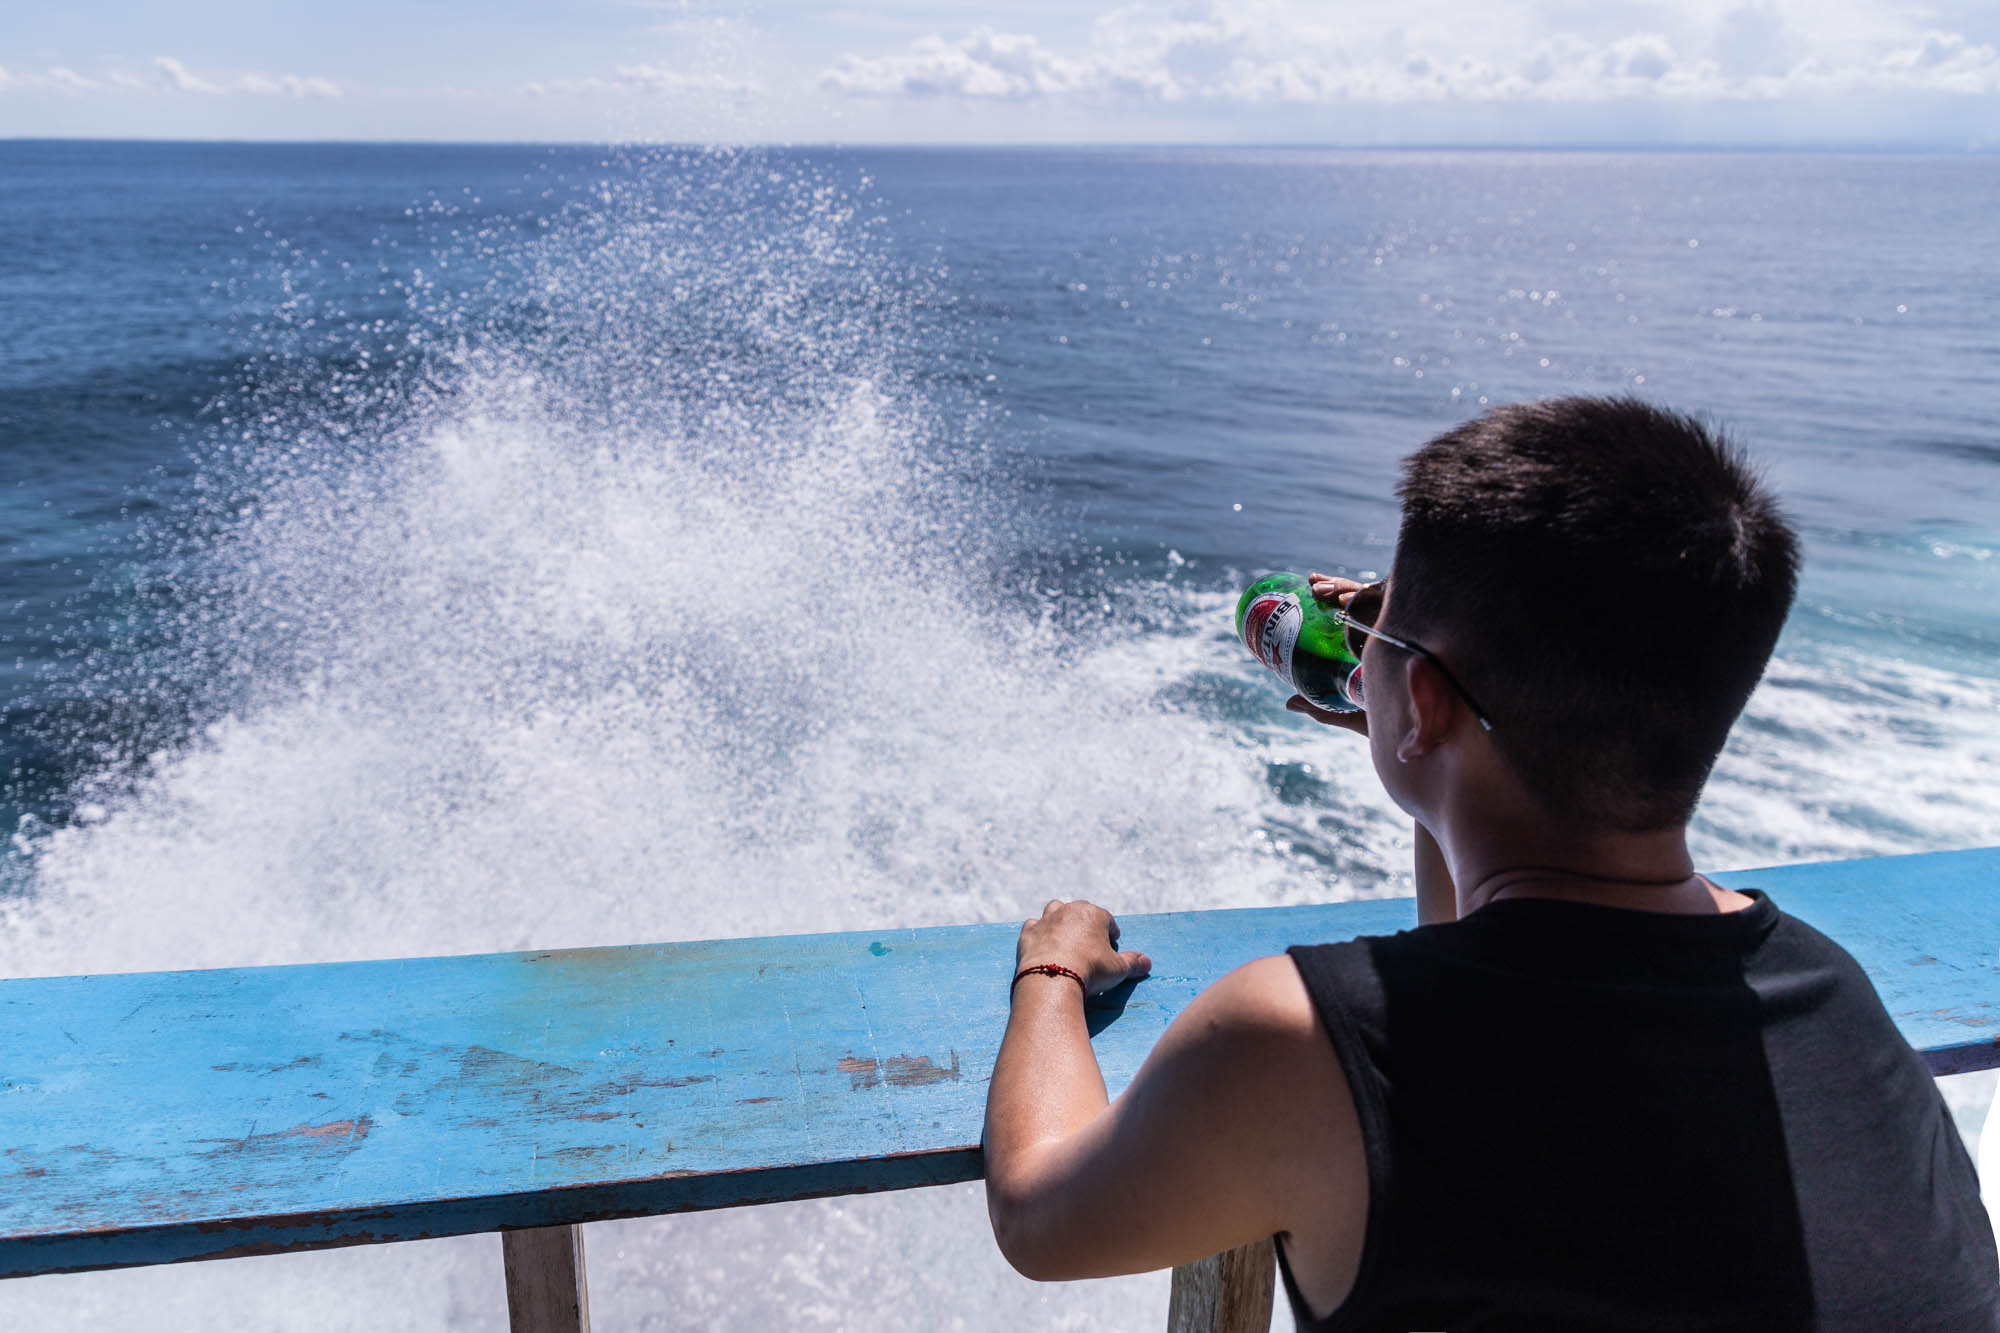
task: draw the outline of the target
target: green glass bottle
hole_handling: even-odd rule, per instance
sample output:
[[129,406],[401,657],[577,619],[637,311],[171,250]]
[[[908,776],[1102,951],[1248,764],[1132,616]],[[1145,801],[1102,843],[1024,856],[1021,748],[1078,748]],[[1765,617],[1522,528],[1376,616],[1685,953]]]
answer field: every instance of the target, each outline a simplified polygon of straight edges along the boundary
[[1265,575],[1248,586],[1239,599],[1235,615],[1236,633],[1253,655],[1298,694],[1317,707],[1334,712],[1352,712],[1362,708],[1361,665],[1345,644],[1345,612],[1337,605],[1323,605],[1313,598],[1307,576],[1289,571]]

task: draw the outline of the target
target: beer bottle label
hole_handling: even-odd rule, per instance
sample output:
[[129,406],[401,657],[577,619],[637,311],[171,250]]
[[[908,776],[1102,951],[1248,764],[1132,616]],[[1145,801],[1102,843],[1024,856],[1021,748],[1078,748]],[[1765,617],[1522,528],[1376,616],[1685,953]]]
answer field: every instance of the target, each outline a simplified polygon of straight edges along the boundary
[[1288,684],[1296,688],[1293,672],[1294,651],[1304,620],[1304,609],[1298,597],[1290,593],[1266,593],[1252,601],[1243,618],[1243,640],[1254,656]]

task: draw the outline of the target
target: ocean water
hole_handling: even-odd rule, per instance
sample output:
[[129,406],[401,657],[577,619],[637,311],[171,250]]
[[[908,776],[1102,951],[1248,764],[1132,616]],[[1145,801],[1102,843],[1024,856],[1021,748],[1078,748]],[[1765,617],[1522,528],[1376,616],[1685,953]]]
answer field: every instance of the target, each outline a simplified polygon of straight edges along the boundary
[[[2000,157],[1149,150],[709,150],[0,143],[1,768],[0,975],[276,962],[1017,918],[1052,895],[1092,897],[1124,912],[1406,893],[1408,836],[1351,737],[1304,724],[1228,634],[1234,590],[1262,568],[1385,569],[1392,551],[1396,460],[1484,404],[1561,392],[1624,392],[1712,415],[1758,455],[1807,540],[1805,587],[1776,659],[1716,772],[1694,838],[1712,868],[2000,842],[2000,435],[1994,432]],[[590,1227],[592,1300],[606,1326],[1160,1327],[1163,1277],[1039,1289],[993,1254],[976,1187]],[[157,1327],[374,1328],[503,1328],[498,1243],[474,1239],[0,1284],[0,1325]],[[1991,1081],[1952,1081],[1970,1123]]]

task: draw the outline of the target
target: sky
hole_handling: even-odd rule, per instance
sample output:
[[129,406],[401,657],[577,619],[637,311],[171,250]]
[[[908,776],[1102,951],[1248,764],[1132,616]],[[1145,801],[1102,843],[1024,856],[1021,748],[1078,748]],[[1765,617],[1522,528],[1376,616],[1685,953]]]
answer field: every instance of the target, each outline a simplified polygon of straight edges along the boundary
[[1097,4],[1089,0],[1014,0],[1006,6],[926,0],[742,0],[568,0],[347,0],[309,5],[258,0],[87,0],[67,5],[16,0],[0,33],[0,137],[600,142],[609,140],[912,143],[1719,144],[2000,146],[2000,0],[1223,0]]

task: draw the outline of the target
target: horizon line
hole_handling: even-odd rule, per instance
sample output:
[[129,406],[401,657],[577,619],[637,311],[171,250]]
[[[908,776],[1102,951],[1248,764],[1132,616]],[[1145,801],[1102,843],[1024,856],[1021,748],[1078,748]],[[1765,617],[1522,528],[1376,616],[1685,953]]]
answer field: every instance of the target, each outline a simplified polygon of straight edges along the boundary
[[2000,141],[1936,139],[1858,140],[1633,141],[1623,140],[1561,142],[1436,140],[1401,143],[1282,140],[1200,141],[1174,140],[969,140],[936,142],[748,139],[737,141],[622,139],[513,139],[377,138],[286,138],[69,135],[0,135],[0,144],[117,144],[174,146],[307,147],[407,147],[587,149],[754,149],[847,151],[866,150],[942,151],[983,150],[1085,151],[1155,149],[1188,151],[1245,150],[1319,152],[1769,153],[1982,155],[2000,152]]

